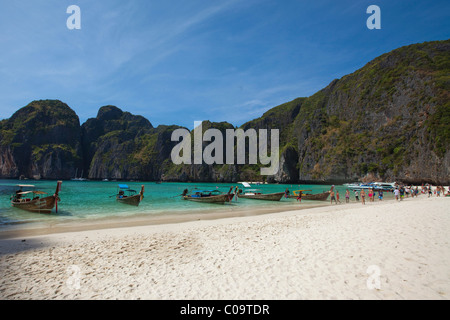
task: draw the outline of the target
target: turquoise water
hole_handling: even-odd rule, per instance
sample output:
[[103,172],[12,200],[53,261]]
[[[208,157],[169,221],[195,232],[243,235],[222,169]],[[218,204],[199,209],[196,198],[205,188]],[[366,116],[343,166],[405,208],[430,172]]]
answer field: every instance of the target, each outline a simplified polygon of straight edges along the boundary
[[[47,222],[84,221],[90,219],[98,219],[114,217],[129,217],[141,215],[165,215],[198,213],[225,210],[236,210],[252,208],[279,208],[291,205],[305,206],[305,201],[301,204],[294,199],[283,198],[280,202],[261,201],[242,199],[227,205],[198,203],[182,200],[180,195],[184,189],[219,190],[227,193],[233,184],[201,183],[165,183],[159,184],[148,182],[127,182],[126,184],[131,188],[139,191],[141,184],[145,185],[145,197],[138,208],[116,202],[115,197],[117,190],[118,182],[80,181],[63,181],[58,204],[58,212],[47,215],[29,212],[12,207],[10,203],[10,197],[17,189],[16,184],[34,184],[36,189],[53,194],[56,187],[56,181],[30,181],[0,180],[0,225],[6,225],[22,223]],[[284,192],[287,187],[292,191],[300,189],[311,189],[316,194],[330,189],[331,185],[252,185],[252,187],[261,189],[264,193]],[[336,186],[340,194],[341,202],[345,202],[345,186]],[[309,203],[319,204],[321,202],[307,201]],[[352,193],[351,199],[355,200]]]

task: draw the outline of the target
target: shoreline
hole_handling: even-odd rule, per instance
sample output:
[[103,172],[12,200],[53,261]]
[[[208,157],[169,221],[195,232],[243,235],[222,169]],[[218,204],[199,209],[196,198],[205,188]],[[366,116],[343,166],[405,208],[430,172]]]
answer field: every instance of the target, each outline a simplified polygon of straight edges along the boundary
[[[55,234],[112,229],[128,228],[146,226],[179,224],[200,221],[218,220],[232,218],[240,218],[281,213],[301,211],[317,208],[330,207],[329,208],[353,205],[362,205],[361,200],[358,202],[352,199],[349,203],[345,203],[345,197],[340,204],[330,204],[330,200],[321,202],[317,201],[310,202],[305,200],[300,204],[297,202],[277,207],[264,208],[260,207],[248,207],[244,208],[236,207],[222,207],[215,210],[211,209],[203,210],[199,212],[193,211],[185,214],[175,213],[169,213],[153,215],[140,214],[129,217],[118,216],[77,220],[76,219],[57,222],[23,222],[0,226],[0,240],[4,240],[25,237],[43,236]],[[375,200],[373,204],[395,201],[394,197],[385,197],[383,201]]]
[[[186,211],[169,209],[152,211],[143,211],[139,213],[132,213],[127,209],[119,214],[115,212],[113,216],[95,217],[85,217],[77,218],[75,214],[72,218],[70,209],[60,219],[57,215],[49,214],[49,219],[40,217],[41,215],[35,215],[36,219],[14,221],[11,214],[11,220],[0,225],[0,239],[6,239],[14,237],[40,235],[89,230],[138,226],[141,225],[156,225],[180,223],[199,220],[207,220],[220,219],[230,217],[240,217],[289,211],[304,210],[314,207],[330,206],[330,199],[327,200],[323,202],[315,201],[304,201],[300,204],[295,201],[290,202],[282,201],[282,203],[269,203],[266,205],[245,206],[241,207],[235,204],[227,204],[213,208],[207,208],[187,209]],[[385,192],[385,197],[382,201],[390,201],[394,199],[391,193]],[[341,193],[341,205],[346,205],[345,200],[344,193]],[[355,200],[352,191],[350,204],[358,204]],[[83,213],[83,210],[75,210],[76,213]],[[346,186],[338,186],[342,190]],[[377,198],[374,202],[379,202]]]
[[[187,223],[197,221],[201,221],[218,220],[232,218],[240,218],[288,212],[300,211],[330,206],[329,200],[325,203],[316,203],[305,205],[302,208],[298,203],[285,205],[285,207],[258,208],[221,208],[217,210],[208,209],[200,213],[196,212],[190,212],[186,214],[170,213],[150,216],[150,215],[141,214],[130,217],[122,217],[118,216],[79,221],[75,220],[49,223],[43,222],[22,223],[7,225],[0,227],[0,240],[12,239],[16,238],[25,237],[42,236],[54,234],[111,229],[127,228],[160,225],[167,225]],[[352,204],[359,204],[355,202]]]
[[[51,226],[77,224],[98,224],[111,218],[115,221],[124,221],[130,218],[135,220],[159,219],[159,216],[182,216],[181,220],[186,220],[185,215],[221,213],[231,211],[251,211],[275,212],[279,210],[287,210],[299,207],[297,202],[284,199],[279,203],[265,203],[251,200],[222,205],[214,205],[191,203],[183,203],[178,197],[182,189],[189,187],[184,185],[174,186],[146,186],[146,199],[137,209],[126,206],[116,205],[116,201],[108,201],[109,194],[104,190],[117,187],[115,183],[92,184],[92,188],[103,191],[95,193],[100,196],[93,196],[83,185],[90,186],[84,183],[68,183],[64,189],[65,195],[59,203],[59,214],[54,211],[48,215],[43,215],[31,213],[8,206],[9,202],[4,196],[0,228],[0,233],[7,229],[17,229],[41,226]],[[266,192],[281,192],[289,186],[284,186],[280,189],[279,184],[275,187],[268,184]],[[212,186],[192,185],[189,188],[213,188]],[[54,181],[49,181],[42,189],[49,189]],[[221,188],[225,191],[225,186],[214,184],[214,188]],[[305,203],[301,205],[309,208],[310,204]],[[226,184],[226,192],[231,187]],[[327,191],[332,186],[324,186]],[[265,210],[273,206],[274,210]],[[3,194],[9,194],[13,191],[9,191]],[[177,194],[172,198],[171,194]],[[231,212],[231,216],[237,215]],[[86,200],[86,205],[82,200]],[[290,189],[294,187],[291,184]]]
[[[330,205],[306,209],[257,215],[156,225],[127,226],[111,229],[100,229],[11,238],[0,240],[0,299],[139,299],[158,300],[163,299],[216,300],[371,299],[450,299],[450,244],[450,216],[448,210],[448,198],[418,198],[408,199],[349,205]],[[379,270],[378,281],[370,282],[375,276],[372,269]]]
[[[216,210],[211,208],[198,210],[190,210],[183,214],[176,211],[162,213],[151,215],[145,213],[135,214],[132,216],[117,216],[97,218],[77,219],[67,219],[59,221],[46,221],[18,222],[0,225],[0,240],[24,237],[41,236],[62,233],[89,231],[108,229],[116,229],[120,228],[159,225],[175,224],[206,220],[218,220],[223,219],[265,215],[277,213],[301,211],[315,208],[354,205],[362,205],[360,200],[358,201],[351,199],[349,203],[345,203],[345,197],[341,196],[341,204],[330,204],[330,199],[323,201],[312,201],[304,200],[300,203],[296,201],[280,203],[280,206],[272,206],[266,207],[260,206],[250,207],[241,207],[235,206],[235,203],[218,206]],[[382,202],[395,201],[394,196],[388,195],[381,201],[375,199],[374,203]],[[255,200],[259,205],[264,201]],[[278,204],[274,202],[267,202],[270,204]]]

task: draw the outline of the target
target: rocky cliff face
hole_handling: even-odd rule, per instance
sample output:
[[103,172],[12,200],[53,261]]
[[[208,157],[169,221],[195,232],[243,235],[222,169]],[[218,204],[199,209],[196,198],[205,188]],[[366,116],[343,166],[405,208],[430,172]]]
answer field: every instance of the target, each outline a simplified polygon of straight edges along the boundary
[[[450,86],[448,76],[450,72],[450,41],[444,41],[408,46],[383,55],[356,72],[330,84],[327,88],[311,98],[313,109],[320,113],[320,121],[315,129],[311,129],[307,138],[298,142],[299,153],[303,155],[299,160],[301,179],[318,178],[341,180],[352,180],[369,175],[386,180],[398,180],[415,183],[430,181],[437,183],[448,183],[450,179],[450,147]],[[308,132],[308,124],[313,121],[306,110],[304,117],[297,117],[294,123],[296,133]]]
[[22,176],[29,178],[63,179],[70,178],[75,172],[75,168],[81,164],[82,156],[80,141],[81,133],[79,119],[75,112],[62,102],[49,100],[42,100],[33,102],[16,112],[10,119],[4,120],[0,123],[0,151],[1,177],[6,178],[18,178]]
[[[160,126],[156,128],[146,119],[110,106],[100,108],[97,117],[88,120],[81,127],[76,113],[62,102],[53,100],[35,101],[15,113],[11,118],[0,122],[0,178],[16,178],[23,176],[28,178],[69,179],[83,170],[90,179],[101,179],[234,182],[252,180],[287,183],[304,182],[337,182],[352,181],[366,178],[416,183],[429,182],[443,184],[450,184],[450,40],[411,45],[401,48],[381,56],[354,73],[334,81],[311,97],[298,99],[271,109],[261,117],[243,125],[241,129],[280,129],[280,171],[274,176],[260,177],[260,165],[174,165],[171,160],[171,151],[178,142],[171,142],[172,133],[179,126]],[[212,123],[207,121],[203,123],[203,131],[213,127],[224,133],[228,129],[235,129],[230,123]],[[209,144],[203,142],[203,149]]]
[[181,127],[175,126],[161,126],[154,128],[149,121],[141,116],[132,115],[131,113],[125,112],[114,106],[107,106],[100,109],[96,118],[87,120],[82,126],[82,142],[84,154],[84,167],[90,179],[147,180],[160,180],[163,174],[171,169],[170,154],[176,143],[171,141],[172,132]]
[[[178,142],[172,143],[169,151],[168,149],[168,156],[166,159],[166,166],[162,172],[162,180],[167,181],[177,181],[186,182],[190,181],[195,182],[237,182],[239,177],[238,170],[238,166],[234,165],[208,165],[204,163],[200,165],[193,164],[189,165],[184,164],[176,166],[171,162],[170,158],[172,149]],[[209,129],[216,129],[220,131],[223,137],[226,137],[226,129],[234,129],[234,126],[226,122],[218,123],[208,121],[204,121],[202,124],[202,135]],[[194,151],[193,147],[194,135],[194,131],[192,131],[190,136],[192,145],[191,154],[191,163],[194,163]],[[202,151],[209,145],[209,142],[202,142]],[[224,140],[222,154],[226,155],[226,143]],[[170,142],[171,135],[167,137]]]
[[[395,50],[376,59],[354,73],[334,81],[327,87],[307,99],[297,100],[274,109],[280,108],[263,122],[256,120],[243,126],[255,125],[270,128],[276,127],[285,128],[282,140],[281,171],[272,179],[279,182],[289,182],[293,179],[304,181],[330,181],[337,182],[357,180],[367,177],[371,179],[394,180],[415,183],[430,182],[444,184],[450,183],[450,82],[448,76],[450,72],[450,41],[441,41],[408,46]],[[292,107],[299,104],[299,109],[297,113],[292,114]]]
[[100,109],[96,118],[88,119],[82,126],[82,142],[84,154],[84,168],[90,179],[138,179],[142,174],[142,168],[131,158],[135,153],[139,152],[140,147],[139,142],[143,135],[148,134],[153,128],[150,122],[145,118],[125,112],[114,106],[105,106]]

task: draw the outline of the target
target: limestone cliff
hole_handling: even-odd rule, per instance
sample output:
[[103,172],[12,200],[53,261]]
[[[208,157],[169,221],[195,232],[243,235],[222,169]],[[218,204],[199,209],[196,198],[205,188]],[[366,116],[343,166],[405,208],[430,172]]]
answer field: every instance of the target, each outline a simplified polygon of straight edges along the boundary
[[[124,111],[114,106],[101,107],[96,118],[89,119],[81,127],[78,117],[70,107],[58,100],[35,101],[18,111],[9,119],[0,121],[0,178],[18,178],[69,179],[82,170],[91,179],[191,181],[207,181],[232,182],[254,180],[285,183],[308,182],[340,182],[364,179],[373,179],[419,183],[427,182],[450,184],[450,40],[406,46],[380,56],[352,74],[333,81],[325,88],[308,98],[299,98],[269,110],[262,116],[243,125],[241,129],[280,129],[280,170],[275,176],[260,177],[260,165],[173,165],[170,155],[177,142],[171,141],[172,132],[180,127],[175,125],[154,127],[147,119]],[[235,128],[231,124],[204,121],[203,130],[214,128],[222,131]]]
[[[289,182],[296,179],[315,182],[324,181],[338,182],[358,180],[365,178],[416,183],[428,182],[449,184],[450,178],[450,40],[411,45],[401,48],[381,56],[354,73],[332,82],[325,88],[309,98],[295,100],[272,110],[270,116],[263,116],[264,121],[256,119],[243,127],[253,126],[271,128],[278,127],[283,129],[281,161],[282,167],[278,175],[269,178],[279,182]],[[299,106],[298,112],[292,114],[293,106]]]
[[66,179],[74,175],[76,168],[81,165],[82,155],[80,140],[81,135],[79,118],[71,108],[60,101],[48,100],[42,100],[33,102],[18,111],[9,119],[0,122],[0,172],[2,178],[18,178],[22,176],[27,178]]

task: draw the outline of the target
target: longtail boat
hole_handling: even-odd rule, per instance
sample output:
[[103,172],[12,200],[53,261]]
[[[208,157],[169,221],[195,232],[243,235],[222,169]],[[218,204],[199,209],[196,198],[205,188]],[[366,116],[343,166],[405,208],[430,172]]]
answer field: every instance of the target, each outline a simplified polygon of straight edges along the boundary
[[143,199],[144,197],[144,189],[145,189],[144,185],[141,186],[141,190],[139,194],[137,191],[129,188],[129,186],[124,184],[119,184],[118,189],[118,193],[116,196],[116,200],[121,203],[129,205],[138,206]]
[[262,191],[258,189],[247,189],[243,191],[241,189],[238,195],[239,198],[250,199],[258,200],[275,201],[280,201],[281,199],[285,194],[284,192],[278,193],[274,193],[266,194],[262,193]]
[[228,194],[223,193],[218,190],[214,190],[196,191],[188,195],[188,190],[184,190],[182,197],[185,200],[196,202],[209,203],[214,203],[223,204],[226,202],[230,202],[233,198],[235,194],[231,193],[232,189],[227,193]]
[[42,197],[47,194],[46,192],[34,190],[28,191],[23,191],[22,188],[35,188],[35,185],[17,185],[19,189],[11,198],[11,206],[27,211],[45,214],[50,214],[56,205],[56,213],[58,210],[57,202],[61,200],[59,198],[59,194],[61,187],[62,181],[58,181],[57,184],[55,193],[51,196]]
[[318,194],[307,194],[302,196],[302,199],[305,200],[325,201],[326,201],[330,195],[330,191]]
[[312,194],[302,193],[306,191],[312,191],[310,190],[296,190],[298,191],[293,191],[293,195],[290,195],[289,198],[293,198],[297,199],[299,196],[301,191],[301,199],[304,200],[305,200],[326,201],[328,198],[330,194],[330,191],[325,192],[317,194]]

